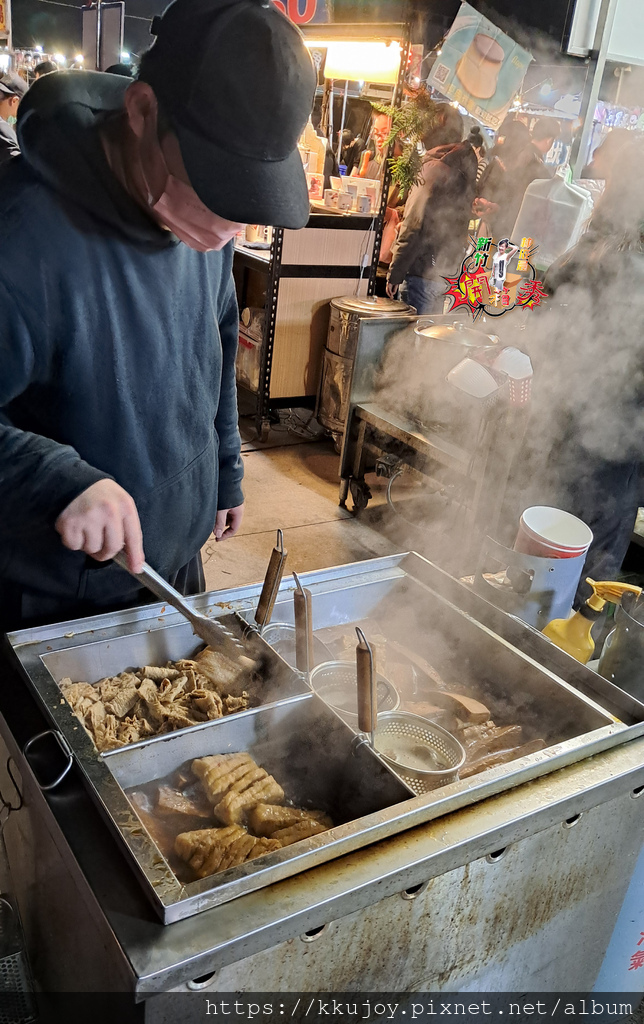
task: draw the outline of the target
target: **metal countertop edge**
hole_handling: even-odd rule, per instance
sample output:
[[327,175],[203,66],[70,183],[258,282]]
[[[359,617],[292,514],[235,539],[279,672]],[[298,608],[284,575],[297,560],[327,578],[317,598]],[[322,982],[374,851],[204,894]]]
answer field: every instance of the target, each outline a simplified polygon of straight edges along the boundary
[[[238,899],[163,928],[163,937],[152,957],[139,958],[136,941],[127,953],[139,980],[135,988],[139,1000],[218,969],[370,905],[518,841],[644,785],[644,739],[638,739],[444,817],[438,819]],[[179,962],[179,950],[195,943],[195,932],[203,934],[205,942],[211,941],[216,928],[222,938],[207,951]],[[253,921],[252,930],[242,931],[240,921]],[[118,923],[111,921],[115,933],[119,935]],[[167,968],[160,961],[173,961]]]

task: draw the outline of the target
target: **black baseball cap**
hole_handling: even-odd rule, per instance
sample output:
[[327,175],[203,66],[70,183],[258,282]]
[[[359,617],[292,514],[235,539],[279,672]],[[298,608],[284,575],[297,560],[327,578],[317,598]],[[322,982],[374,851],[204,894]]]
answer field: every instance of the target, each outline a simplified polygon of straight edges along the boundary
[[191,185],[206,207],[230,221],[300,228],[307,223],[310,210],[306,180],[297,144],[311,111],[317,79],[313,64],[299,30],[268,0],[175,0],[151,26],[157,40],[141,60],[139,78],[150,84],[179,141],[181,153]]
[[0,93],[7,95],[14,95],[22,98],[28,90],[28,85],[20,76],[12,72],[7,72],[0,76]]

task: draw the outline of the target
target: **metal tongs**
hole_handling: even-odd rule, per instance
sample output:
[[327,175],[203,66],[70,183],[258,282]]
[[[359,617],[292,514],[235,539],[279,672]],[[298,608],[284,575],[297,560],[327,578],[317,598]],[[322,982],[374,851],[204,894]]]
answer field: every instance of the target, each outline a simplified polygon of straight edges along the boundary
[[178,611],[190,622],[194,633],[208,645],[217,649],[244,668],[256,668],[255,662],[244,654],[244,646],[233,632],[219,623],[196,611],[186,602],[181,594],[177,591],[148,564],[144,562],[142,572],[137,574],[129,569],[125,555],[122,551],[114,556],[114,561],[142,584],[158,598],[168,603]]
[[282,529],[278,529],[276,546],[272,550],[263,586],[255,614],[255,620],[261,633],[270,621],[283,576],[287,556],[287,552],[284,548],[283,535]]
[[377,720],[378,710],[377,705],[376,670],[374,653],[361,628],[355,627],[359,642],[356,648],[358,711],[358,725],[361,732],[369,734],[371,747],[375,752],[375,734],[377,727]]
[[293,577],[296,583],[294,595],[295,642],[296,648],[296,669],[308,676],[314,667],[312,607],[312,597],[311,592],[303,587],[297,574],[293,571]]

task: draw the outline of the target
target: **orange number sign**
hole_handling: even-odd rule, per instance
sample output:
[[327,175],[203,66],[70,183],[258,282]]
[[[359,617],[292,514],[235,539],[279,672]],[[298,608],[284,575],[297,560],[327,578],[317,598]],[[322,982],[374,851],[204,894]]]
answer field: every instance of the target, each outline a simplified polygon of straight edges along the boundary
[[[296,24],[306,24],[312,20],[317,10],[318,0],[273,0],[276,6]],[[302,10],[302,3],[305,8]]]

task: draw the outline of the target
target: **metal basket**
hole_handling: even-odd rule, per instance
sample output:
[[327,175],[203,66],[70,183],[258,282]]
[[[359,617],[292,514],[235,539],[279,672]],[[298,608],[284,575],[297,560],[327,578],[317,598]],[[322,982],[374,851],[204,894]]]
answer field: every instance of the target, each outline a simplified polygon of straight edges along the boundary
[[[358,732],[357,695],[357,672],[355,662],[336,661],[323,663],[312,671],[310,678],[312,688],[343,720]],[[377,673],[376,678],[378,714],[396,711],[400,702],[400,696],[394,686],[383,676]]]
[[0,1024],[29,1024],[37,1019],[37,1013],[30,970],[23,948],[24,938],[18,914],[11,897],[3,894],[0,898]]
[[[284,660],[293,668],[296,669],[296,628],[293,624],[275,622],[265,626],[261,633],[262,639]],[[313,635],[313,662],[319,664],[327,661],[332,654],[329,650],[317,636]]]
[[466,753],[459,741],[443,728],[419,716],[405,712],[391,712],[378,715],[377,729],[375,735],[375,748],[387,765],[419,796],[458,779],[458,772],[465,762]]
[[23,953],[17,952],[8,956],[0,957],[0,1024],[30,1024],[37,1020],[37,1012],[32,987],[30,972]]

